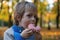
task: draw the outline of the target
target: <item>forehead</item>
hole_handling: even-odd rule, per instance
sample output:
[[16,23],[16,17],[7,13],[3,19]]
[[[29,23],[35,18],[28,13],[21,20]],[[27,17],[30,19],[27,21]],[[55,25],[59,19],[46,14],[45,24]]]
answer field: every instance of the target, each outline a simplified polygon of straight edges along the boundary
[[32,15],[37,15],[37,11],[35,10],[25,10],[25,15],[31,14]]
[[37,9],[30,8],[26,8],[25,11],[26,14],[35,14],[36,16],[37,12]]
[[37,13],[37,9],[35,5],[31,3],[29,3],[25,5],[25,12],[27,12],[31,14],[36,14]]

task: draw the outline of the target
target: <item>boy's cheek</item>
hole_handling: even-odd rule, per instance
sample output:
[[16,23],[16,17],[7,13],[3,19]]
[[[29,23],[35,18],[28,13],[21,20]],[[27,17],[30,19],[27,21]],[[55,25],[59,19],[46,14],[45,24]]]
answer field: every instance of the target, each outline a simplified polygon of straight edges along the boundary
[[30,23],[30,21],[26,21],[24,23],[26,26],[27,28]]

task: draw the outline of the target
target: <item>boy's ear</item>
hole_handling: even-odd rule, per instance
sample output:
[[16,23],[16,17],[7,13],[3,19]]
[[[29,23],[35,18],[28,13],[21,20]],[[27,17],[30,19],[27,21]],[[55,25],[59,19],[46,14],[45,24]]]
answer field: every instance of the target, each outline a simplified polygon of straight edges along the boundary
[[21,17],[18,13],[14,12],[14,18],[19,22],[21,19]]
[[21,21],[21,16],[19,15],[17,15],[16,18],[18,22]]

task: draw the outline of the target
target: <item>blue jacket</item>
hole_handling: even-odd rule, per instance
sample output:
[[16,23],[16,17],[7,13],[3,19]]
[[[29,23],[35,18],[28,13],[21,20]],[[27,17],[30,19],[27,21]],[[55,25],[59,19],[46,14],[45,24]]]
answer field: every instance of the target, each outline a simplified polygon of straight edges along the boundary
[[11,28],[7,29],[4,33],[4,40],[35,40],[35,35],[34,34],[28,38],[24,38],[19,34],[25,29],[22,27],[18,27],[17,25],[13,25]]

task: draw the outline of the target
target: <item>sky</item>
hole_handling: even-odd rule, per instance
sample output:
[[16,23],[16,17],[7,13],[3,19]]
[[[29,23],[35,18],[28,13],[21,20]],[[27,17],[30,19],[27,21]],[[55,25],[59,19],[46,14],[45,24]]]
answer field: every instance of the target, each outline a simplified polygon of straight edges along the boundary
[[[54,1],[52,0],[47,0],[49,4],[49,7],[52,8],[53,6]],[[24,1],[32,2],[32,0],[26,0]],[[44,0],[40,0],[42,1]]]
[[[53,6],[54,1],[52,0],[47,0],[50,5],[50,8],[54,7]],[[32,2],[32,0],[31,0],[27,0],[25,1]],[[42,1],[44,0],[40,0]]]
[[25,1],[32,2],[32,0],[31,0],[27,0]]
[[52,0],[47,0],[50,5],[50,8],[54,7],[53,6],[54,1]]

